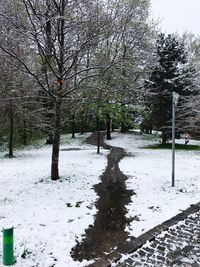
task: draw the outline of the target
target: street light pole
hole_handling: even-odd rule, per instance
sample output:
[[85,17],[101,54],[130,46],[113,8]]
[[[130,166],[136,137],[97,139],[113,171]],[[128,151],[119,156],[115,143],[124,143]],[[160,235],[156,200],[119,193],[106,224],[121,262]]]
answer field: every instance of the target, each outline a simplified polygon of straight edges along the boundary
[[176,186],[175,185],[175,110],[177,106],[179,95],[178,93],[173,92],[172,97],[172,187]]

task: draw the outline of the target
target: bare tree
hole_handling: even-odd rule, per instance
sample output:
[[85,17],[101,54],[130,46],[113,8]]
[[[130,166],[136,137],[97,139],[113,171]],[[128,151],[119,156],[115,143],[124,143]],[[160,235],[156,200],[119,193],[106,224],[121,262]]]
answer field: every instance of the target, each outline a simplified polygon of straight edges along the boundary
[[[96,76],[96,69],[103,66],[90,65],[89,69],[86,63],[86,55],[89,47],[94,47],[105,37],[105,31],[109,29],[109,14],[105,12],[105,8],[100,8],[99,4],[90,0],[86,1],[50,0],[10,0],[1,10],[0,15],[2,20],[9,22],[10,28],[2,32],[5,39],[9,35],[14,37],[17,43],[19,39],[20,48],[26,45],[27,55],[26,58],[19,57],[15,50],[10,49],[2,44],[0,46],[3,52],[16,60],[20,65],[38,84],[42,89],[52,100],[54,104],[54,129],[51,170],[51,179],[55,180],[59,179],[59,171],[58,167],[59,159],[60,131],[61,121],[60,113],[63,100],[67,98],[72,92],[79,89],[86,79]],[[77,81],[75,87],[73,80],[76,75]],[[21,42],[22,37],[26,40],[26,44]],[[74,67],[78,63],[79,69]]]

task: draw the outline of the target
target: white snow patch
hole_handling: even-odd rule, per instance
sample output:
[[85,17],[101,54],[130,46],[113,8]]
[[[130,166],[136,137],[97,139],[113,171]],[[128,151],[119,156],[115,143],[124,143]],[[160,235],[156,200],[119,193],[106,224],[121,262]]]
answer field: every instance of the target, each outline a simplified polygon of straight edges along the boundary
[[[36,149],[26,149],[15,152],[15,157],[11,159],[3,157],[3,153],[0,154],[0,226],[1,230],[6,224],[14,225],[14,237],[15,255],[17,262],[15,267],[27,267],[34,266],[45,267],[82,266],[86,265],[87,261],[79,262],[75,262],[70,255],[71,248],[76,244],[76,240],[80,240],[89,224],[93,224],[94,218],[96,211],[94,204],[97,198],[93,185],[100,183],[99,177],[105,168],[107,163],[106,156],[109,152],[102,149],[100,155],[96,155],[96,147],[84,144],[81,141],[86,137],[79,137],[73,140],[68,136],[65,136],[62,140],[59,169],[60,169],[61,180],[54,182],[50,180],[51,146],[47,145]],[[2,257],[2,252],[0,248],[0,257]],[[20,256],[25,255],[25,259]]]
[[[139,220],[133,221],[130,226],[125,229],[133,236],[137,237],[143,233],[179,213],[191,205],[200,201],[200,151],[192,151],[180,150],[176,151],[175,187],[171,187],[172,153],[170,149],[145,149],[142,147],[158,143],[157,137],[131,134],[127,134],[113,133],[113,140],[106,142],[112,145],[122,147],[129,153],[129,157],[122,159],[119,164],[120,168],[129,178],[126,183],[128,189],[131,189],[137,194],[132,196],[132,202],[127,206],[128,210],[128,216],[133,217],[137,216]],[[196,144],[200,145],[200,141],[190,140],[190,144]],[[184,144],[184,140],[176,140],[176,143],[180,143]]]

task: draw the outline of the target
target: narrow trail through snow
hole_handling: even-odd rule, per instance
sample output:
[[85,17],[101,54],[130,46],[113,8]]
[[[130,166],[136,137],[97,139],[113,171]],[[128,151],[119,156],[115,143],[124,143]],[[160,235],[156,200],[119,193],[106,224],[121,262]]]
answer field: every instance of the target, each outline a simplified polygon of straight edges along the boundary
[[[115,147],[105,144],[104,139],[105,133],[101,132],[100,139],[101,139],[100,144],[104,149],[109,149],[110,152],[107,158],[108,161],[107,166],[104,172],[101,176],[101,182],[93,187],[99,196],[99,197],[95,205],[98,211],[95,217],[94,225],[92,225],[87,229],[82,241],[75,246],[72,250],[72,255],[75,260],[91,259],[99,257],[106,258],[106,254],[110,252],[119,245],[123,244],[126,240],[128,236],[128,232],[125,232],[125,227],[131,222],[126,216],[127,212],[126,205],[131,202],[131,196],[135,193],[131,190],[126,189],[125,181],[129,178],[120,171],[118,163],[127,154],[121,147]],[[97,134],[96,132],[86,139],[86,143],[96,145],[97,141]]]

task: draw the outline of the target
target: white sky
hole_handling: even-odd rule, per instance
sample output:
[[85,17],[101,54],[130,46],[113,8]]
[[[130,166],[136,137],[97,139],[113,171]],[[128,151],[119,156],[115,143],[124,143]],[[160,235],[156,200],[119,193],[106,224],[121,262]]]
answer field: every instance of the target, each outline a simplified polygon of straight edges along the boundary
[[152,8],[152,14],[154,18],[160,18],[161,22],[160,26],[161,26],[162,31],[165,32],[170,33],[177,32],[181,34],[186,31],[191,32],[197,35],[200,35],[200,0],[151,0]]

